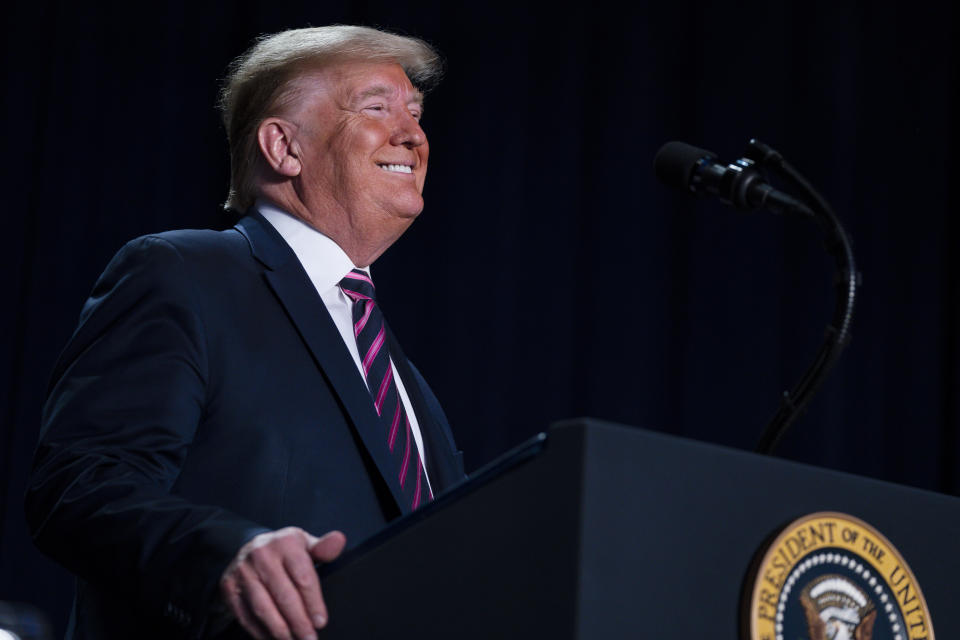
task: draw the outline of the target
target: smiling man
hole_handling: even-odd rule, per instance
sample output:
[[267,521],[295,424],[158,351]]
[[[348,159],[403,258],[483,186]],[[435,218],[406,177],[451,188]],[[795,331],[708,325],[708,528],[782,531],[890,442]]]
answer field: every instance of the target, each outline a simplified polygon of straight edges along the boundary
[[343,26],[292,30],[264,38],[233,64],[221,98],[233,167],[228,207],[247,213],[229,231],[175,231],[139,238],[126,245],[106,268],[82,312],[79,327],[55,368],[27,501],[27,513],[36,544],[79,577],[70,633],[73,638],[158,638],[249,635],[259,638],[314,638],[329,618],[313,563],[327,561],[464,478],[462,460],[436,397],[400,349],[379,307],[369,265],[401,236],[422,210],[429,144],[420,125],[424,92],[439,78],[439,58],[424,42],[368,28]]
[[335,241],[357,266],[368,266],[404,232],[424,207],[422,192],[426,175],[429,146],[419,122],[423,109],[423,95],[414,88],[400,64],[360,62],[344,62],[302,75],[292,82],[289,90],[295,97],[291,104],[259,123],[258,140],[268,175],[261,183],[260,196],[304,221]]

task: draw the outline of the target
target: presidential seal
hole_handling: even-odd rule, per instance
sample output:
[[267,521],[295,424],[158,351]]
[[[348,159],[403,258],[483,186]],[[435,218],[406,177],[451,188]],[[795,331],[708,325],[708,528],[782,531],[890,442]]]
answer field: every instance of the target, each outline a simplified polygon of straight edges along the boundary
[[928,609],[918,583],[902,556],[883,535],[859,519],[838,512],[818,512],[796,520],[783,529],[763,554],[745,593],[744,640],[935,640]]

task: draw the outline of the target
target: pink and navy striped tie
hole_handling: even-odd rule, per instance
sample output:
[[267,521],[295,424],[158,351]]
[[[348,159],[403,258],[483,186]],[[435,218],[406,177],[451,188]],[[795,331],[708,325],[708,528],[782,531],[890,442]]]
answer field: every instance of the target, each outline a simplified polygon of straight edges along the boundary
[[386,325],[383,315],[375,301],[375,289],[372,281],[366,273],[358,269],[354,269],[339,282],[340,289],[354,301],[352,313],[355,335],[367,386],[383,428],[384,441],[390,452],[390,458],[395,464],[394,472],[404,495],[412,511],[434,497],[425,478],[423,466],[407,415],[394,380],[389,351],[386,341]]

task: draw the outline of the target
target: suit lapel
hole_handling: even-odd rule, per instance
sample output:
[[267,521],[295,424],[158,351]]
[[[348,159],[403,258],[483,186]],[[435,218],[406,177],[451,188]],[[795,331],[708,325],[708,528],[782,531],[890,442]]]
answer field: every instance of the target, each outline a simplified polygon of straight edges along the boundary
[[252,213],[237,223],[236,227],[249,241],[253,254],[265,267],[264,276],[283,306],[330,385],[341,401],[352,424],[392,494],[399,508],[405,513],[409,511],[401,492],[381,431],[380,422],[364,382],[327,309],[296,256],[276,230],[257,213]]

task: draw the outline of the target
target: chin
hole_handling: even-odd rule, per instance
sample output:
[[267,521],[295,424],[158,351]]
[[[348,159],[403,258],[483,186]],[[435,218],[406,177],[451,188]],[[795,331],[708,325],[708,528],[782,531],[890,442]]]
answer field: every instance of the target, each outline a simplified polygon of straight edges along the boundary
[[424,207],[424,200],[418,196],[416,199],[411,199],[396,203],[395,211],[400,218],[415,219],[422,211]]

